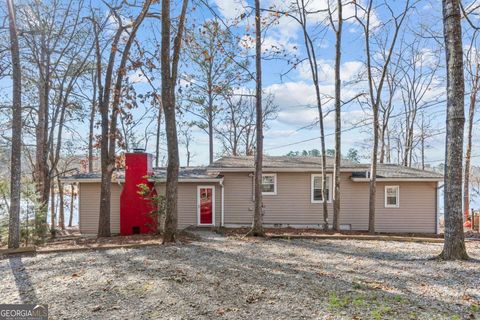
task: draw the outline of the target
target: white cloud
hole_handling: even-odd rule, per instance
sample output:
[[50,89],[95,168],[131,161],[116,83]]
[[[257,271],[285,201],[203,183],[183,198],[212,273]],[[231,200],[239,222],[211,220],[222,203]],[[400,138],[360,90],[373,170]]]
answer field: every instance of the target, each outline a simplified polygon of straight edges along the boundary
[[[336,1],[332,0],[316,0],[314,1],[310,1],[306,3],[306,9],[310,12],[316,12],[315,14],[311,13],[307,16],[310,24],[319,23],[326,25],[330,24],[328,9],[334,14],[333,20],[336,24],[335,10],[336,12]],[[343,0],[343,16],[346,24],[359,24],[354,17],[356,13],[360,14],[362,10],[356,10],[355,2],[360,7],[366,8],[367,4],[367,0],[350,1],[352,0]],[[287,11],[292,7],[296,7],[295,1],[275,0],[270,0],[263,6],[275,8],[280,11]],[[373,9],[370,16],[371,26],[374,28],[380,25],[380,20],[375,9]]]
[[314,104],[316,100],[315,91],[313,86],[302,81],[297,82],[289,82],[278,84],[273,84],[265,88],[266,92],[274,94],[276,102],[280,109],[288,109],[292,108],[305,106]]
[[146,78],[143,74],[142,72],[135,72],[133,73],[128,75],[128,78],[130,82],[134,84],[141,83],[148,83],[147,79]]
[[[353,60],[342,63],[341,68],[341,77],[342,81],[351,81],[357,79],[359,74],[364,70],[364,64],[360,61]],[[317,61],[318,65],[319,73],[319,79],[320,83],[325,84],[333,84],[335,75],[334,64],[334,60],[322,60]],[[302,79],[308,80],[312,79],[310,66],[308,60],[299,65],[298,70],[299,74]]]
[[298,131],[291,129],[270,129],[265,132],[265,138],[270,139],[286,138],[289,137],[296,135],[298,132]]
[[228,20],[233,20],[239,18],[246,10],[248,3],[244,0],[215,0],[215,3],[223,17]]

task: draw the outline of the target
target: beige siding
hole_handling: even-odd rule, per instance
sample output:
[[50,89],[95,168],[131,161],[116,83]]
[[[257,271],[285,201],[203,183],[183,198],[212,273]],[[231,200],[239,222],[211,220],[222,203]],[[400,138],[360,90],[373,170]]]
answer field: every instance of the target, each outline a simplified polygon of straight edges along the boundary
[[[400,208],[384,208],[384,191],[385,183],[377,183],[377,212],[376,227],[378,232],[416,232],[435,233],[435,194],[436,182],[401,182],[387,185],[400,185]],[[322,203],[311,203],[311,173],[277,173],[277,195],[264,195],[265,214],[264,219],[265,224],[276,224],[298,226],[320,226],[323,222]],[[247,173],[224,173],[225,197],[225,225],[250,225],[252,221],[253,208],[252,193],[252,177]],[[368,183],[350,181],[350,173],[342,173],[341,180],[342,194],[340,224],[350,225],[353,230],[368,230]],[[330,202],[328,206],[330,223],[332,220],[333,208]]]
[[[405,232],[428,233],[434,233],[436,225],[436,183],[428,182],[419,182],[413,183],[404,182],[402,183],[378,183],[377,190],[380,196],[377,196],[376,201],[377,214],[376,215],[376,228],[378,232]],[[385,188],[386,185],[391,186],[398,185],[400,188],[400,204],[399,208],[385,208],[384,198]]]
[[[434,233],[436,221],[436,182],[414,182],[384,183],[377,183],[376,216],[376,231],[381,232],[405,232]],[[264,222],[268,225],[320,227],[323,222],[322,203],[311,203],[311,173],[277,173],[277,195],[264,195],[265,214]],[[225,197],[225,226],[251,225],[254,205],[252,200],[252,177],[247,173],[224,173]],[[349,173],[342,173],[341,179],[342,194],[340,224],[351,226],[352,230],[368,230],[368,182],[351,182]],[[180,229],[197,225],[197,186],[202,185],[215,186],[215,223],[218,227],[221,223],[221,186],[217,183],[180,183],[178,189],[178,225]],[[100,183],[80,183],[79,216],[80,231],[85,234],[96,234],[98,227],[100,192]],[[120,199],[121,187],[117,184],[112,184],[111,217],[111,233],[119,233],[120,225]],[[400,189],[400,208],[385,208],[384,203],[385,185],[398,185]],[[158,193],[165,193],[165,184],[157,184]],[[332,204],[328,203],[329,221],[332,222]]]
[[[80,232],[84,234],[96,234],[98,231],[99,209],[100,201],[100,183],[80,183],[79,210],[79,224]],[[111,232],[115,234],[120,232],[120,201],[121,187],[116,183],[112,183],[111,196],[111,213],[110,217],[111,221],[110,225],[111,227]]]
[[[218,226],[221,224],[221,186],[217,183],[179,183],[178,188],[178,228],[183,229],[190,226],[197,226],[197,186],[215,186],[215,225]],[[160,194],[165,194],[165,183],[156,185],[157,192]]]

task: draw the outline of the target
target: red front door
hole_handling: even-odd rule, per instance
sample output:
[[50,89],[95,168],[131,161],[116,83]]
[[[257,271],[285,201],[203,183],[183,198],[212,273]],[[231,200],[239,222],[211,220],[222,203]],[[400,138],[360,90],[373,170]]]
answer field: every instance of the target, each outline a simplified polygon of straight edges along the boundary
[[213,224],[213,203],[214,199],[213,192],[213,187],[201,187],[198,189],[199,195],[199,223],[208,225]]

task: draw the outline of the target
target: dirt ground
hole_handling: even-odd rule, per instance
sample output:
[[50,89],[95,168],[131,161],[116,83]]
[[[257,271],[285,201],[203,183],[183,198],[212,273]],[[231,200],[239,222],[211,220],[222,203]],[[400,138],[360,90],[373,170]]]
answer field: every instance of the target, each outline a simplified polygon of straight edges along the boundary
[[447,262],[430,259],[441,251],[442,244],[341,240],[267,240],[216,238],[177,245],[62,253],[40,254],[33,256],[10,256],[0,260],[0,303],[48,303],[52,319],[304,319],[480,319],[480,243],[472,241],[468,243],[469,254],[475,259],[464,262]]

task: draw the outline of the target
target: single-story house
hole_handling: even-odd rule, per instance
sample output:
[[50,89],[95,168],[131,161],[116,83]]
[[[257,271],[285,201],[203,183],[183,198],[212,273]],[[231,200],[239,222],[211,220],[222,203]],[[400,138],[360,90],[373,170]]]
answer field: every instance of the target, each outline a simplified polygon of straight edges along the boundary
[[[178,225],[180,229],[191,227],[232,227],[251,226],[254,209],[254,159],[250,156],[223,157],[206,167],[181,168],[178,189]],[[319,228],[323,226],[323,218],[321,180],[321,157],[264,156],[263,171],[264,224],[268,227],[286,227]],[[376,232],[403,233],[437,233],[438,188],[444,177],[439,173],[391,164],[379,164],[377,174],[376,214],[375,223]],[[152,168],[152,156],[146,153],[126,153],[125,170],[116,171],[112,183],[111,206],[111,233],[130,234],[148,232],[146,214],[152,209],[138,193],[138,183],[145,183],[157,194],[165,193],[166,168]],[[341,198],[340,227],[344,230],[368,230],[369,186],[369,165],[343,160],[341,168]],[[100,174],[78,174],[64,179],[68,183],[76,182],[79,187],[79,230],[85,234],[96,234],[98,226],[100,195]],[[327,199],[330,224],[333,216],[333,158],[327,156]]]

